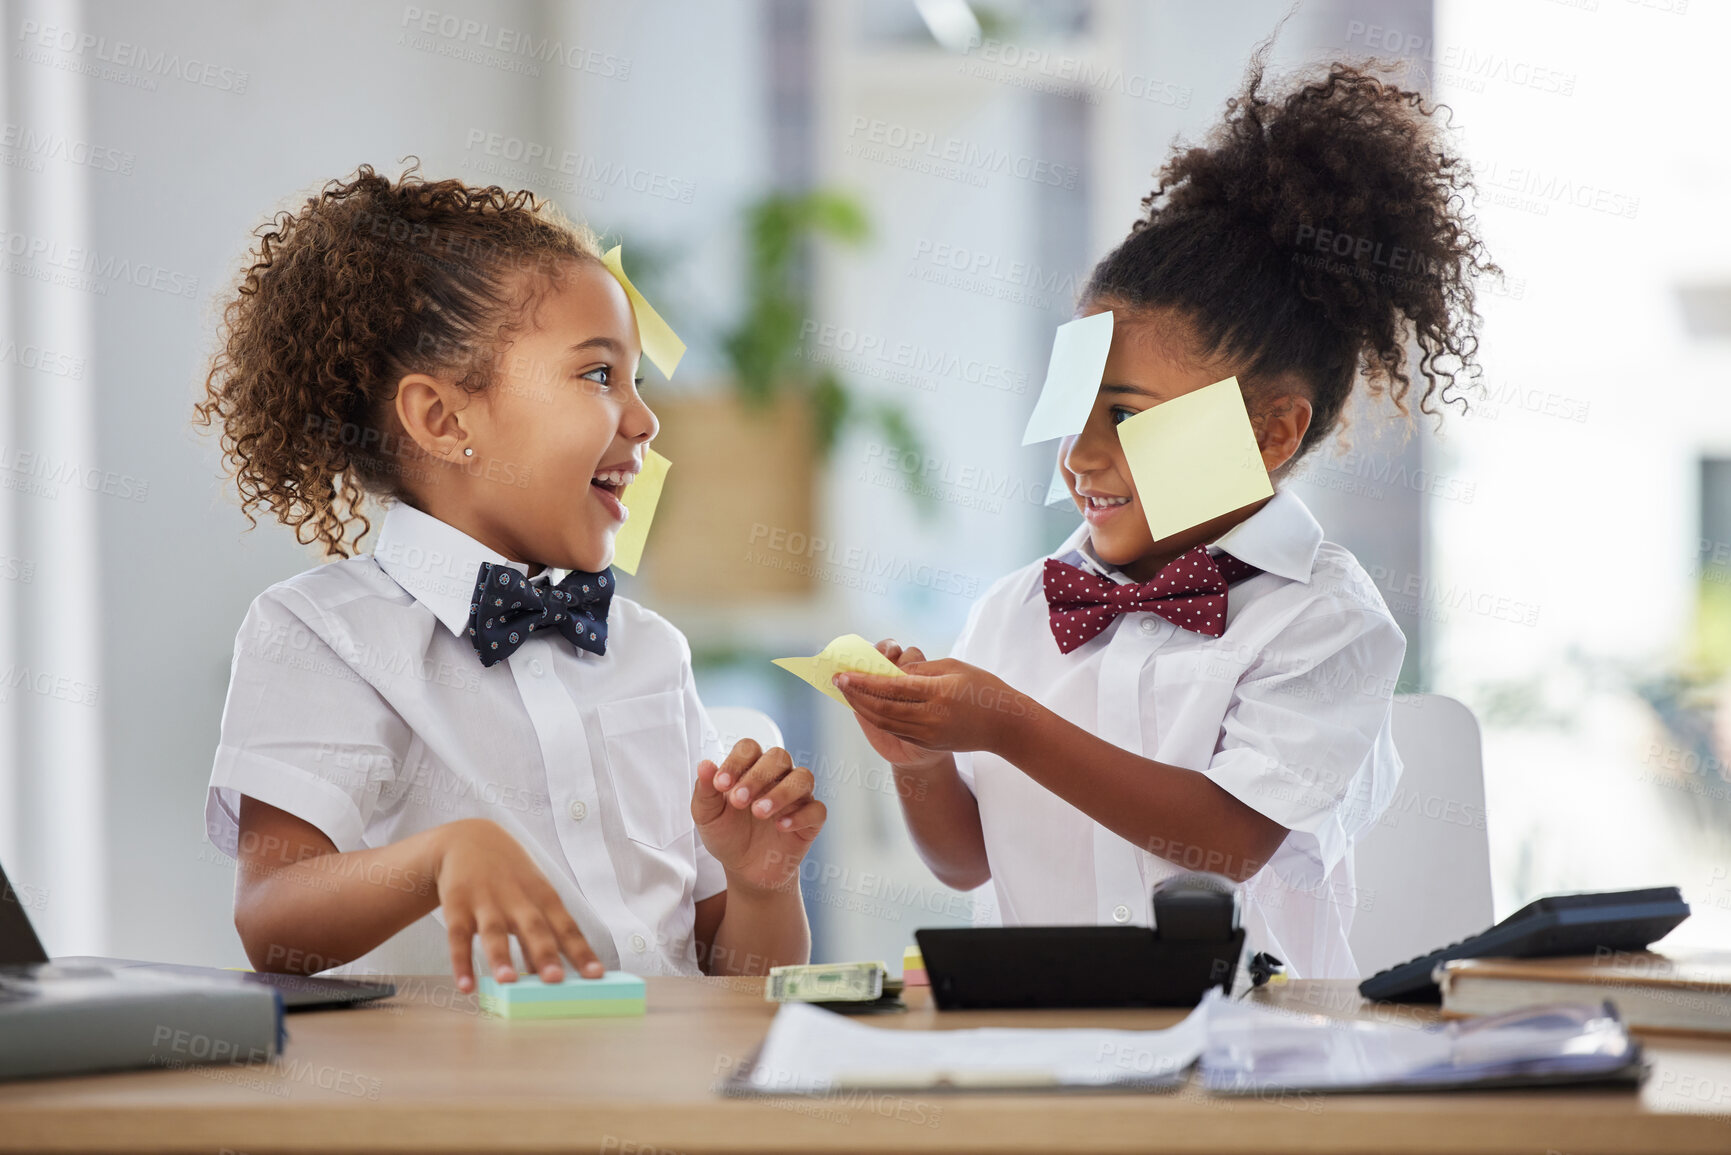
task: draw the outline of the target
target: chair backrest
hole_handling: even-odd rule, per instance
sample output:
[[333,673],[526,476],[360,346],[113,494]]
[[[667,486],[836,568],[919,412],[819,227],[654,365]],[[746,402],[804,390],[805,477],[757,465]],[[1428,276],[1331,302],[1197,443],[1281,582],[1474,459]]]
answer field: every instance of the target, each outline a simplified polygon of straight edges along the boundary
[[[368,976],[386,974],[448,974],[450,970],[449,949],[445,930],[430,913],[362,957],[325,973],[336,975]],[[712,723],[718,730],[724,750],[730,750],[734,743],[744,738],[753,738],[765,749],[784,744],[780,728],[769,715],[757,709],[742,707],[721,707],[708,710]]]
[[1465,704],[1441,695],[1415,694],[1395,697],[1392,720],[1393,738],[1404,767],[1393,802],[1380,821],[1354,843],[1355,875],[1360,901],[1348,939],[1361,974],[1366,976],[1481,931],[1492,925],[1493,916],[1481,740],[1477,722]]
[[730,750],[735,743],[746,738],[755,739],[763,749],[784,745],[782,733],[776,722],[766,712],[748,707],[715,707],[708,710],[711,722],[717,728],[724,751]]

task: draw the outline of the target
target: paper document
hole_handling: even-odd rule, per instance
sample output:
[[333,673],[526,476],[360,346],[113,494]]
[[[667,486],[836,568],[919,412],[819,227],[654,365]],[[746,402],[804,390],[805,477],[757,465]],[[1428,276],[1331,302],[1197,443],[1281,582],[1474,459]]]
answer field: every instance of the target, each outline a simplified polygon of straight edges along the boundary
[[737,1085],[723,1088],[733,1094],[818,1094],[837,1089],[1109,1088],[1146,1089],[1178,1085],[1204,1046],[1207,1009],[1220,995],[1216,989],[1183,1022],[1164,1030],[997,1028],[922,1030],[876,1028],[803,1003],[783,1004],[755,1061]]

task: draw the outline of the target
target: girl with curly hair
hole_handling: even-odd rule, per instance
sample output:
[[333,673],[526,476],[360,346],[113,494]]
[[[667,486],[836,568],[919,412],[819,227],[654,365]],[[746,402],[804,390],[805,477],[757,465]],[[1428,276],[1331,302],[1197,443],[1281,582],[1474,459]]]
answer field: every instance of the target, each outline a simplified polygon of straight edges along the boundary
[[[422,179],[413,167],[395,182],[364,166],[263,226],[225,318],[198,419],[217,426],[249,520],[262,509],[338,559],[268,588],[253,603],[240,629],[205,814],[211,840],[238,861],[234,923],[259,970],[400,969],[402,959],[447,952],[460,989],[474,990],[473,938],[497,981],[515,981],[520,958],[546,981],[560,981],[565,958],[588,978],[618,967],[636,973],[754,973],[810,955],[797,867],[826,817],[809,771],[747,739],[725,755],[695,693],[687,641],[668,621],[614,592],[610,563],[626,490],[658,425],[637,389],[640,337],[631,301],[590,235],[527,193]],[[386,506],[372,552],[358,552],[369,497]],[[401,932],[415,951],[368,955]]]
[[[1417,409],[1433,414],[1476,354],[1473,276],[1494,270],[1462,215],[1469,173],[1445,146],[1422,99],[1344,64],[1276,96],[1264,93],[1262,54],[1210,140],[1170,158],[1130,235],[1093,270],[1078,314],[1113,313],[1114,330],[1101,386],[1083,432],[1062,442],[1061,473],[1084,523],[1056,552],[998,581],[974,608],[949,660],[928,661],[918,648],[879,644],[906,676],[840,675],[838,683],[875,748],[892,763],[915,845],[940,879],[960,889],[990,884],[1005,924],[1150,924],[1152,888],[1182,870],[1211,870],[1241,883],[1248,940],[1306,978],[1356,975],[1347,937],[1355,907],[1375,900],[1354,878],[1352,844],[1388,808],[1401,768],[1390,735],[1391,698],[1407,644],[1374,585],[1349,552],[1332,542],[1281,477],[1334,430],[1357,385],[1407,414],[1409,343],[1416,342],[1425,386]],[[1114,427],[1142,410],[1236,375],[1275,495],[1156,541],[1144,514],[1163,494],[1138,492]]]

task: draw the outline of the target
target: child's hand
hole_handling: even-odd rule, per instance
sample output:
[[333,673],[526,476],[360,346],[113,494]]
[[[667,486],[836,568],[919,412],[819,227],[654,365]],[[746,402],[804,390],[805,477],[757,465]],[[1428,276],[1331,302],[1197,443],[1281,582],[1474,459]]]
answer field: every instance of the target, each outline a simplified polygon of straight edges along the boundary
[[726,870],[730,882],[767,890],[781,889],[797,876],[799,865],[825,822],[827,807],[813,796],[814,778],[808,769],[795,767],[788,752],[778,746],[766,752],[753,740],[741,739],[719,767],[709,759],[700,763],[690,810],[705,845]]
[[[997,750],[1011,719],[1027,716],[1035,704],[993,675],[977,667],[952,659],[898,662],[905,676],[840,673],[833,681],[857,715],[869,739],[874,727],[908,750],[930,752]],[[889,756],[874,740],[874,748]]]
[[[914,769],[929,769],[942,762],[945,756],[943,752],[923,748],[905,740],[868,721],[864,716],[856,712],[855,716],[864,735],[875,751],[893,766]],[[898,667],[905,670],[912,665],[925,663],[926,659],[917,647],[903,648],[892,639],[883,639],[875,648]]]
[[438,828],[442,836],[435,879],[447,926],[453,972],[460,990],[466,993],[476,988],[472,962],[472,939],[478,933],[495,980],[502,982],[517,981],[506,935],[515,933],[527,961],[546,982],[562,982],[561,953],[587,978],[599,978],[605,971],[551,884],[519,843],[501,827],[489,819],[466,819]]

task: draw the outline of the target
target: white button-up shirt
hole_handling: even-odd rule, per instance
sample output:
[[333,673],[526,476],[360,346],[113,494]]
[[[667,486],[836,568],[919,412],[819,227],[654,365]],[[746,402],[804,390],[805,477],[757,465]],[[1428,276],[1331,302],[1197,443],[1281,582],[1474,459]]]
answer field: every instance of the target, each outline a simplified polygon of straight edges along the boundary
[[[1244,885],[1244,919],[1250,945],[1280,957],[1298,977],[1357,977],[1347,937],[1358,901],[1350,846],[1389,806],[1401,769],[1390,734],[1391,699],[1407,643],[1372,582],[1349,552],[1329,541],[1299,497],[1284,491],[1212,545],[1264,571],[1230,587],[1226,631],[1219,639],[1181,629],[1151,612],[1121,614],[1096,638],[1065,655],[1052,638],[1042,580],[1044,558],[997,581],[973,608],[952,655],[995,674],[1079,727],[1140,756],[1203,773],[1238,799],[1291,831],[1271,858]],[[1151,892],[1158,881],[1184,871],[1236,869],[1203,846],[1136,847],[993,753],[957,754],[957,767],[979,804],[998,917],[1007,925],[1096,923],[1152,925]],[[1121,582],[1130,580],[1093,556],[1085,524],[1051,556]]]
[[505,661],[484,669],[466,632],[472,596],[482,561],[525,570],[426,513],[400,502],[388,509],[374,553],[318,567],[269,588],[254,601],[240,629],[206,808],[207,834],[227,854],[237,853],[239,796],[246,794],[316,825],[343,852],[382,846],[435,826],[475,816],[494,820],[514,836],[552,883],[601,961],[640,974],[697,974],[693,903],[725,889],[724,871],[699,840],[689,809],[698,761],[720,756],[719,741],[696,695],[687,641],[668,621],[619,595],[610,604],[606,655],[584,653],[555,631],[534,635]]

